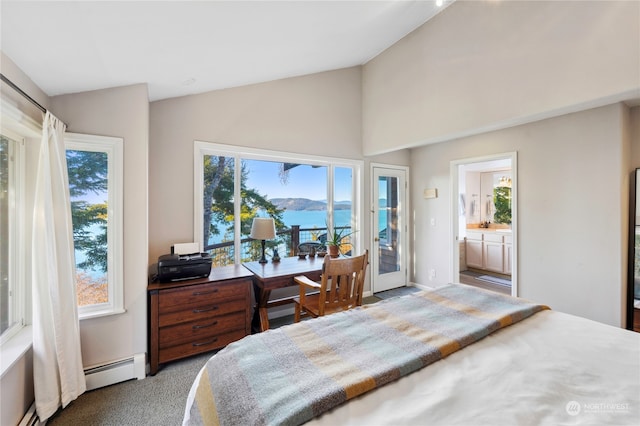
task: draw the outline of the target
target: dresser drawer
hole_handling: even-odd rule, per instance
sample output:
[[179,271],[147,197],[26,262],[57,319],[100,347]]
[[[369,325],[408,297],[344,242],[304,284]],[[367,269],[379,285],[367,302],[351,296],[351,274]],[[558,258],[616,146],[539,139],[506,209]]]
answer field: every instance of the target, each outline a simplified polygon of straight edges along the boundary
[[238,330],[216,336],[198,339],[182,344],[159,350],[159,363],[162,363],[182,358],[199,353],[205,352],[224,347],[229,344],[244,337],[246,334],[244,330]]
[[181,288],[165,290],[159,292],[159,309],[163,312],[182,309],[182,305],[194,306],[199,305],[208,300],[215,300],[220,301],[226,299],[236,299],[244,297],[246,290],[246,282],[239,282],[236,284],[226,284],[212,283],[197,285]]
[[246,326],[246,317],[245,312],[237,312],[231,314],[209,318],[204,318],[196,321],[159,328],[159,347],[162,349],[179,344],[196,341],[207,340],[204,338],[217,336],[231,331],[240,330],[245,330]]
[[248,302],[245,298],[234,300],[229,300],[221,302],[214,298],[207,300],[196,301],[180,307],[181,310],[176,310],[169,312],[166,310],[160,312],[159,319],[159,326],[162,327],[192,321],[206,319],[235,312],[240,312],[245,313],[247,308]]
[[149,356],[150,374],[155,375],[159,368],[160,364],[221,348],[249,334],[251,327],[251,317],[253,273],[241,265],[230,265],[211,269],[210,277],[169,283],[150,282],[147,288],[149,313]]

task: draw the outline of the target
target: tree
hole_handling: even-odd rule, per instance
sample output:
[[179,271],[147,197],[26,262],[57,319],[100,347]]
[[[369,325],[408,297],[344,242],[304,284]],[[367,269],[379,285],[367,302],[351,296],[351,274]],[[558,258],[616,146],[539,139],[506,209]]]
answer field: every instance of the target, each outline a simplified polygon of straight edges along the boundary
[[494,190],[494,201],[495,207],[494,222],[496,223],[511,224],[512,220],[511,203],[511,188],[507,187],[495,187]]
[[75,249],[83,251],[87,258],[77,266],[81,269],[90,269],[99,270],[103,272],[107,272],[107,202],[91,203],[85,200],[76,200],[81,197],[93,195],[104,195],[108,189],[108,158],[106,153],[100,152],[73,150],[67,150],[66,154],[70,196],[77,201],[71,201],[71,208]]
[[[234,159],[222,156],[214,156],[210,155],[204,157],[203,170],[203,205],[204,209],[203,222],[203,239],[206,247],[212,235],[222,235],[224,241],[233,241],[234,223]],[[240,171],[241,195],[242,199],[240,217],[241,235],[249,235],[253,219],[260,211],[264,211],[268,216],[273,218],[278,231],[286,228],[282,218],[283,209],[279,209],[264,196],[254,189],[246,188],[248,172],[243,162]],[[251,256],[260,252],[259,242],[252,242],[250,250]],[[270,246],[275,246],[276,242],[269,242]],[[233,259],[227,259],[226,263],[232,263]],[[220,224],[225,225],[223,229],[218,228]]]

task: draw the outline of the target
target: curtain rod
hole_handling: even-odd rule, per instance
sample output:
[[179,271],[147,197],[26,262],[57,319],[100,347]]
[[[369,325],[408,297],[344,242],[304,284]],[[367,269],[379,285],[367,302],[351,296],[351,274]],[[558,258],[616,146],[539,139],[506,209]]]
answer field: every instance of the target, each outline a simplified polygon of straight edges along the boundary
[[0,79],[25,98],[39,109],[44,113],[46,113],[47,109],[45,108],[39,103],[20,88],[16,85],[10,80],[1,73],[0,74]]
[[[38,102],[30,96],[14,83],[1,73],[0,74],[0,79],[8,85],[35,106],[45,114],[49,111]],[[63,122],[66,128],[69,128],[67,124]]]

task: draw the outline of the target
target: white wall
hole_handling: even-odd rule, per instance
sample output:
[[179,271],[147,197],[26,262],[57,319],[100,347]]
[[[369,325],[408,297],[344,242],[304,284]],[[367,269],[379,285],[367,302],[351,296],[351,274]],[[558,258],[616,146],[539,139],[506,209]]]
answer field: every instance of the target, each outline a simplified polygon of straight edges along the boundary
[[150,223],[149,259],[151,263],[160,255],[167,253],[174,242],[193,241],[193,149],[195,140],[247,147],[355,159],[362,159],[361,132],[361,69],[357,67],[195,95],[152,102],[150,108],[150,175],[149,179]]
[[[168,253],[173,243],[193,240],[193,148],[195,140],[245,147],[351,159],[364,159],[362,152],[361,104],[362,100],[361,66],[264,83],[153,102],[150,104],[149,197],[150,214],[149,229],[149,260],[152,264],[160,255]],[[369,206],[369,162],[374,161],[392,164],[409,165],[408,150],[401,150],[396,152],[367,158],[363,169],[364,205]],[[359,234],[365,242],[369,240],[369,217],[365,214],[363,228]],[[370,289],[370,274],[364,289]]]
[[364,151],[365,155],[442,141],[537,120],[640,96],[640,1],[457,1],[435,17],[365,65],[363,69],[363,127]]
[[[428,270],[433,267],[437,272],[437,285],[449,282],[452,234],[451,225],[449,172],[450,161],[514,151],[518,152],[518,271],[519,295],[549,305],[556,310],[567,312],[617,326],[623,325],[624,312],[622,307],[626,296],[627,212],[629,166],[624,158],[629,142],[625,137],[624,121],[629,112],[627,107],[621,103],[502,130],[423,147],[412,150],[412,195],[415,220],[415,237],[413,251],[415,258],[413,281],[427,285]],[[440,195],[436,200],[422,200],[420,194],[425,187],[437,187]],[[436,217],[436,229],[427,225],[431,217]]]
[[143,84],[60,96],[51,98],[51,110],[67,124],[69,132],[81,133],[120,137],[124,139],[124,299],[125,313],[105,317],[81,320],[80,326],[83,363],[85,367],[119,359],[139,353],[145,353],[147,348],[147,303],[146,299],[148,236],[148,137],[149,108],[147,87]]

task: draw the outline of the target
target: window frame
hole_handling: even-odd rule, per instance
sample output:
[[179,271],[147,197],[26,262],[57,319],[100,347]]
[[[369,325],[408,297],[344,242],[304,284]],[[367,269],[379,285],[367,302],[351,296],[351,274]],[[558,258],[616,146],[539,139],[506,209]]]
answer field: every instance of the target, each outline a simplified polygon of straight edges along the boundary
[[108,253],[107,258],[107,273],[109,302],[83,306],[78,306],[78,315],[80,320],[124,313],[124,290],[123,267],[124,262],[123,249],[124,228],[123,203],[124,179],[123,138],[73,133],[65,133],[65,150],[74,150],[107,153],[108,162],[107,217],[108,217],[107,234]]
[[11,325],[0,335],[0,346],[17,334],[27,323],[27,283],[26,252],[30,244],[25,242],[26,229],[25,212],[26,171],[25,148],[25,135],[3,128],[1,134],[16,143],[11,153],[15,169],[15,180],[10,197],[10,204],[12,204],[9,213],[9,252],[18,255],[9,258],[9,290],[14,294],[10,297],[9,308]]
[[25,219],[32,202],[27,195],[31,178],[28,174],[37,158],[27,144],[38,144],[42,137],[42,125],[24,113],[14,104],[4,98],[0,98],[0,132],[5,136],[18,142],[17,152],[18,156],[17,163],[19,169],[17,173],[18,186],[16,190],[16,213],[19,223],[11,230],[18,233],[21,237],[18,241],[16,268],[18,273],[14,303],[16,322],[14,326],[7,329],[0,337],[0,351],[2,355],[2,362],[0,366],[0,376],[12,367],[16,360],[26,352],[31,345],[31,325],[32,318],[30,278],[30,265],[31,231]]
[[[351,225],[353,230],[363,230],[363,175],[364,161],[359,160],[277,151],[255,148],[250,148],[195,140],[194,145],[194,230],[193,241],[199,244],[201,251],[204,246],[202,231],[203,225],[203,181],[204,177],[203,160],[205,155],[224,156],[233,157],[236,171],[240,170],[241,159],[246,159],[275,162],[279,163],[286,162],[322,166],[327,167],[327,225],[333,228],[334,208],[334,179],[336,167],[352,168],[352,194]],[[234,208],[236,212],[240,212],[241,199],[240,194],[240,180],[236,174],[234,178]],[[240,231],[240,215],[234,214],[234,244],[239,247],[241,238]],[[364,244],[361,232],[355,232],[351,237],[354,250],[359,253]],[[235,250],[234,259],[234,264],[240,264],[240,250]]]

